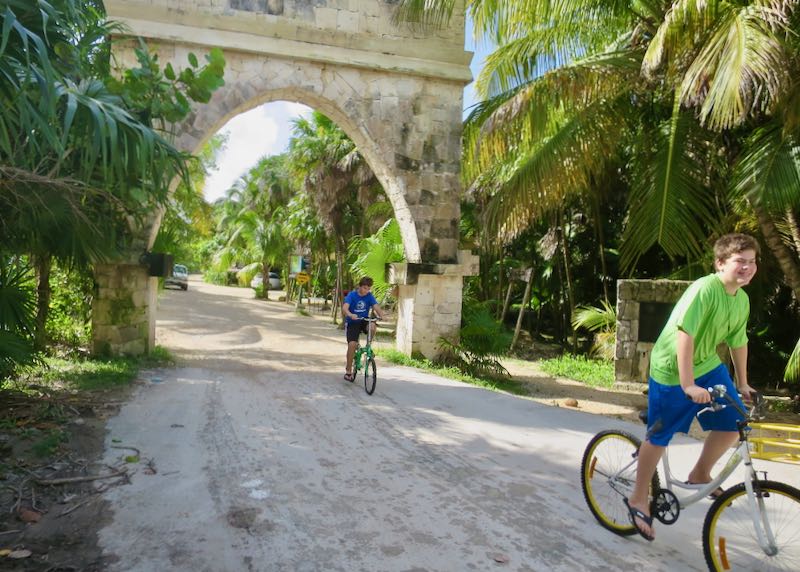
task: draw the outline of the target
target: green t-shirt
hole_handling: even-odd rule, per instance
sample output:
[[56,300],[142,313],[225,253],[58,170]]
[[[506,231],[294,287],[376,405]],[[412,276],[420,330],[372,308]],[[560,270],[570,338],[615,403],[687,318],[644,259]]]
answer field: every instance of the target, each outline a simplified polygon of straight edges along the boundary
[[650,376],[659,383],[666,385],[679,385],[676,342],[678,330],[682,330],[693,338],[694,343],[693,370],[695,379],[709,372],[722,363],[715,348],[724,341],[733,349],[745,346],[748,342],[746,328],[749,315],[749,298],[742,289],[738,289],[735,295],[729,295],[717,274],[710,274],[694,282],[681,297],[673,310],[667,323],[658,338],[651,353]]

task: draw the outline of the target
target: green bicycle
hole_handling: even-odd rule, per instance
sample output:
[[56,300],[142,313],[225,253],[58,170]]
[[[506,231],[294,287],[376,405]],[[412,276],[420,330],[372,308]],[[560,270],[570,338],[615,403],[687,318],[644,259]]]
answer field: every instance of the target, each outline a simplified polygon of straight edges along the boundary
[[[363,367],[364,373],[364,382],[365,390],[368,395],[372,395],[375,390],[377,378],[377,374],[373,351],[371,345],[373,338],[373,332],[368,323],[366,342],[364,346],[359,345],[354,356],[354,372],[351,381],[354,382],[356,376]],[[362,319],[366,322],[377,322],[379,318],[373,318],[367,317]]]

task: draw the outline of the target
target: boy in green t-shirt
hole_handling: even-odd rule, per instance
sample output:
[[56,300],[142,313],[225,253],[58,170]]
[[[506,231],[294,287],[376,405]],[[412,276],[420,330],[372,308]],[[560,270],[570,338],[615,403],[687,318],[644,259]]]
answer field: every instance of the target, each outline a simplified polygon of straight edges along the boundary
[[[708,388],[721,384],[726,385],[730,396],[739,399],[728,371],[716,353],[716,346],[725,341],[729,347],[740,392],[748,402],[752,391],[747,380],[747,342],[746,327],[749,314],[749,298],[741,288],[749,283],[755,275],[759,245],[753,237],[742,234],[727,234],[718,239],[714,246],[716,272],[695,281],[680,298],[652,350],[648,396],[648,422],[651,427],[660,420],[659,431],[651,431],[639,450],[636,485],[630,498],[625,500],[633,524],[641,536],[651,541],[654,537],[648,495],[650,482],[666,446],[675,432],[687,432],[696,413],[711,400]],[[711,479],[710,470],[737,438],[736,422],[741,416],[732,406],[718,412],[703,414],[699,420],[704,430],[710,430],[698,461],[688,476],[688,483],[708,483]]]

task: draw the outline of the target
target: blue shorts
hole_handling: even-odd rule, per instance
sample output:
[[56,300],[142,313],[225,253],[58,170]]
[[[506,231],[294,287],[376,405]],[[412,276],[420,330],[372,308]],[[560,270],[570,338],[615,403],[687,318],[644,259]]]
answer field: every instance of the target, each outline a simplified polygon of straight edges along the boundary
[[[663,385],[650,377],[648,395],[648,430],[660,419],[662,425],[657,432],[650,434],[649,441],[654,445],[667,446],[675,432],[687,433],[694,418],[708,404],[698,404],[686,398],[684,391],[680,385]],[[704,431],[737,431],[737,421],[742,419],[741,414],[731,405],[720,411],[703,413],[698,419]],[[707,388],[720,384],[726,385],[728,394],[734,398],[744,410],[744,406],[735,388],[727,367],[722,364],[713,370],[701,376],[695,380],[696,385]],[[727,403],[724,397],[716,400]]]

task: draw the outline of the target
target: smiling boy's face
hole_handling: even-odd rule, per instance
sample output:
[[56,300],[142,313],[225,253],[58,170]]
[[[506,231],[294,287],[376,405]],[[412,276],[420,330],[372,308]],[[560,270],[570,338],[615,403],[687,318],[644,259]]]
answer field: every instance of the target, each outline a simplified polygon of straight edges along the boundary
[[358,288],[358,292],[360,296],[364,296],[368,293],[369,293],[371,289],[371,285],[359,285]]
[[757,270],[756,252],[752,249],[749,249],[736,253],[724,260],[716,260],[717,269],[724,283],[740,287],[748,285],[755,275]]

